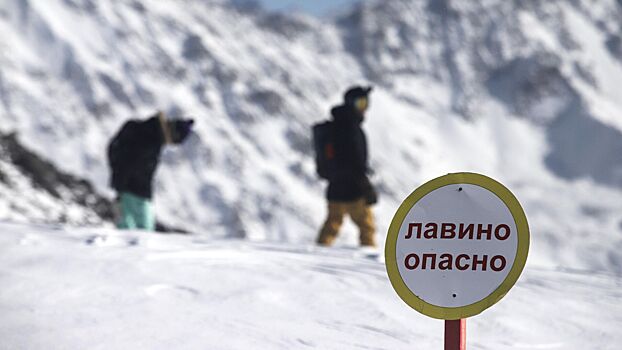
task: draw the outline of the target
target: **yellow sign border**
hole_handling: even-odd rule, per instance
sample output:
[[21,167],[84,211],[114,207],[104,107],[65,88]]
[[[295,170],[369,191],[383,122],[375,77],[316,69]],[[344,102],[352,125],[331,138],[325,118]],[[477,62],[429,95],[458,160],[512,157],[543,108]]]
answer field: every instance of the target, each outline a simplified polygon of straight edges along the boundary
[[[449,174],[432,180],[424,184],[411,193],[399,207],[392,221],[388,231],[385,247],[385,257],[386,267],[392,286],[403,301],[411,307],[423,314],[436,319],[455,320],[469,317],[479,314],[502,299],[517,281],[526,263],[529,248],[530,234],[526,216],[519,202],[509,189],[492,178],[480,174],[463,172]],[[477,185],[490,191],[503,201],[510,211],[515,222],[518,234],[518,241],[517,254],[509,274],[499,287],[488,296],[478,302],[465,306],[453,308],[436,306],[428,303],[416,296],[407,286],[400,275],[396,254],[396,246],[399,232],[404,220],[411,209],[427,194],[442,187],[456,184],[466,184]]]

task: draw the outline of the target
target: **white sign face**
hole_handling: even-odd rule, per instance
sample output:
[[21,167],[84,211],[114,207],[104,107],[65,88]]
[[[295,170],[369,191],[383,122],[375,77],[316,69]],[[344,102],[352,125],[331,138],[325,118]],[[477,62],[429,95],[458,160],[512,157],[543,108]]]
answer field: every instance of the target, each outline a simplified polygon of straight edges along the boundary
[[[516,257],[518,243],[516,226],[510,210],[506,206],[495,194],[484,188],[475,185],[457,184],[442,187],[429,193],[416,203],[408,213],[401,227],[395,249],[398,262],[405,262],[398,265],[401,277],[410,290],[425,302],[442,307],[460,307],[475,303],[483,299],[495,291],[507,277]],[[419,265],[413,269],[416,258],[411,254],[416,254],[419,258]],[[502,239],[495,237],[495,230]],[[445,262],[441,270],[441,261]],[[461,230],[464,236],[460,238]],[[410,255],[410,261],[405,261]]]
[[417,189],[405,200],[395,214],[388,232],[385,249],[385,256],[387,271],[392,284],[399,296],[411,307],[424,314],[434,318],[451,320],[469,317],[478,314],[503,298],[519,277],[525,265],[529,247],[529,230],[527,220],[519,202],[510,191],[501,184],[483,175],[471,173],[457,173],[444,176],[428,182]]

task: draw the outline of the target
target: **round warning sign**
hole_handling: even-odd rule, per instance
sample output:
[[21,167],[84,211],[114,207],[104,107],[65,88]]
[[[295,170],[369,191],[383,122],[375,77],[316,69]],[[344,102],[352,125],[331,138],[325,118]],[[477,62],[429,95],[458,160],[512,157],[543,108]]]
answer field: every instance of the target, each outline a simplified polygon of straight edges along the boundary
[[398,294],[409,306],[426,315],[434,318],[450,320],[466,318],[480,313],[500,300],[516,282],[525,265],[529,247],[529,230],[526,217],[518,200],[505,186],[487,176],[471,173],[454,173],[435,179],[418,188],[402,203],[394,217],[388,232],[385,249],[386,266],[391,283]]

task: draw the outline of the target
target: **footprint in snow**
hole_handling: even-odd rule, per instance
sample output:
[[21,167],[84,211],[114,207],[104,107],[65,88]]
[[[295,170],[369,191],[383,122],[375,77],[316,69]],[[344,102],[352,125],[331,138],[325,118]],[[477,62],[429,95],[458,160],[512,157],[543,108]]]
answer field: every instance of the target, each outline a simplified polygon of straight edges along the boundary
[[384,261],[384,254],[376,248],[361,248],[353,254],[355,257],[367,259],[374,261],[383,263]]
[[19,241],[19,244],[23,246],[36,246],[40,244],[42,240],[40,236],[35,235],[31,234],[28,234]]
[[134,246],[138,245],[139,241],[138,237],[124,237],[104,235],[95,235],[90,237],[86,240],[86,244],[89,245],[101,247],[119,247]]
[[156,298],[184,299],[193,299],[199,296],[200,292],[198,290],[188,287],[172,285],[164,284],[156,284],[145,288],[145,292],[148,296]]

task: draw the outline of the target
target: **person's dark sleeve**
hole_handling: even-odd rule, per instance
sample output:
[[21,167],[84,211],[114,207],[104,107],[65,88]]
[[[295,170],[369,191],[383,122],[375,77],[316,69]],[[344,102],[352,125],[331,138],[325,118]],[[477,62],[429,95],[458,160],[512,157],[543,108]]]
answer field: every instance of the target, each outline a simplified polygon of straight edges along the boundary
[[108,153],[109,163],[111,170],[111,187],[118,191],[124,189],[128,183],[131,171],[131,156],[132,142],[134,131],[134,123],[131,121],[124,124],[120,131],[115,136],[110,143],[108,147]]
[[342,120],[335,124],[335,146],[340,175],[339,177],[351,180],[357,180],[365,176],[367,171],[367,149],[365,137],[360,127],[356,124],[354,120]]
[[353,172],[355,176],[360,177],[365,176],[367,172],[368,168],[367,161],[367,145],[365,136],[358,127],[355,127],[350,130],[346,144],[348,148],[347,152],[351,157],[351,163]]

